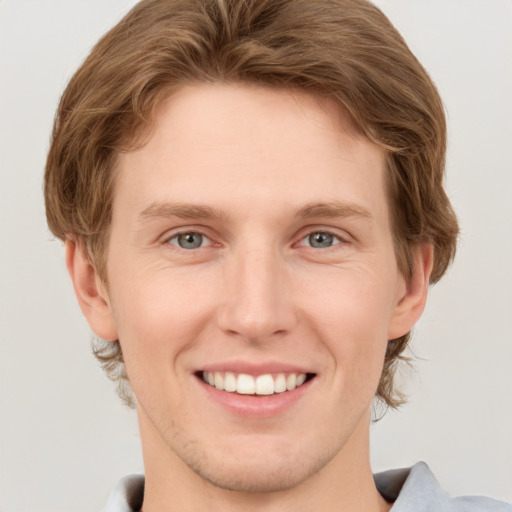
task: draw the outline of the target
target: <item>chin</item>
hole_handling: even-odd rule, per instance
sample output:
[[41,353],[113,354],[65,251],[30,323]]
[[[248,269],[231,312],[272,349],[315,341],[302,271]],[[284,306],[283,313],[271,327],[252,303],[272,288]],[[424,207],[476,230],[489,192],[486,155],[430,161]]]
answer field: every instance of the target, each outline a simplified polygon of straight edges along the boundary
[[204,467],[192,468],[203,480],[208,482],[218,488],[235,492],[252,493],[265,493],[283,491],[296,487],[317,471],[295,463],[288,465],[284,465],[281,463],[279,468],[271,467],[267,464],[241,464],[239,463],[234,466],[223,464],[219,467]]
[[322,469],[332,458],[334,454],[312,457],[311,447],[303,446],[298,451],[296,446],[286,453],[281,449],[267,449],[257,448],[254,444],[254,450],[240,450],[220,451],[208,457],[194,453],[189,452],[182,459],[189,468],[204,481],[208,482],[217,488],[236,492],[253,493],[265,493],[283,491],[296,487]]

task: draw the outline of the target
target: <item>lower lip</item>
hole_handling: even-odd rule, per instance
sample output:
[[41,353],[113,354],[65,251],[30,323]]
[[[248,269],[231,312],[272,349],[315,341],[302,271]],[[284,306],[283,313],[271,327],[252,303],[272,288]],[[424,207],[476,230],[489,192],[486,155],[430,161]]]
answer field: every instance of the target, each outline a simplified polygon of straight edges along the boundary
[[205,383],[200,379],[196,377],[197,382],[207,395],[209,400],[219,404],[230,411],[233,414],[240,416],[254,418],[262,418],[275,416],[284,412],[300,400],[311,387],[316,379],[316,376],[293,390],[271,395],[244,395],[233,392],[222,391]]

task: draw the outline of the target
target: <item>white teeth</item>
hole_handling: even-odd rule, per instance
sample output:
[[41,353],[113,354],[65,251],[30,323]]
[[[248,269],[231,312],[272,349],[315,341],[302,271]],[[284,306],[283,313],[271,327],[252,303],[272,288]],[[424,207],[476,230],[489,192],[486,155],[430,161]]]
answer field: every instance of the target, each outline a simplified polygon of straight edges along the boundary
[[242,394],[255,394],[255,381],[253,377],[249,375],[245,374],[239,374],[237,381],[237,393]]
[[223,390],[224,388],[224,380],[223,375],[219,372],[215,372],[214,377],[214,383],[216,388],[220,390]]
[[295,389],[296,385],[296,381],[297,377],[296,374],[290,374],[287,379],[286,382],[286,387],[288,391]]
[[268,374],[263,374],[255,377],[247,374],[236,374],[232,372],[203,372],[202,377],[203,381],[211,386],[224,391],[247,395],[270,395],[287,391],[291,391],[305,383],[306,377],[306,373],[291,373],[287,375],[281,373],[276,375]]
[[274,382],[274,392],[277,393],[281,393],[287,390],[286,387],[286,379],[285,375],[281,373],[276,378]]
[[298,387],[302,385],[305,381],[306,379],[306,375],[304,374],[298,374],[296,380],[296,387]]
[[230,392],[236,392],[237,390],[237,380],[234,374],[230,372],[225,373],[224,382],[224,390]]
[[255,390],[257,395],[269,395],[274,394],[274,381],[271,374],[264,374],[266,375],[261,375],[256,378]]

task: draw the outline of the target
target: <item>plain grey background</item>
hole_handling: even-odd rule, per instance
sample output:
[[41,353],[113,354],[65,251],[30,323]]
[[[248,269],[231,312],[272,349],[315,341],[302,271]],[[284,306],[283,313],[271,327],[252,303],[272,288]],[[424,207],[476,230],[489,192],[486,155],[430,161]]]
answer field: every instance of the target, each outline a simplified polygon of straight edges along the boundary
[[[135,413],[123,407],[90,353],[90,331],[80,315],[64,265],[64,253],[60,242],[53,241],[46,227],[42,194],[42,176],[54,111],[65,84],[99,36],[119,19],[134,2],[130,0],[0,0],[0,510],[4,512],[99,511],[112,484],[126,473],[142,471]],[[371,427],[374,470],[410,465],[421,459],[427,461],[447,491],[453,494],[486,494],[512,502],[512,198],[512,2],[508,0],[381,0],[377,2],[396,25],[438,85],[445,102],[449,122],[448,189],[461,221],[462,235],[456,262],[444,280],[433,288],[426,313],[415,330],[413,348],[418,358],[414,372],[404,374],[411,403]]]

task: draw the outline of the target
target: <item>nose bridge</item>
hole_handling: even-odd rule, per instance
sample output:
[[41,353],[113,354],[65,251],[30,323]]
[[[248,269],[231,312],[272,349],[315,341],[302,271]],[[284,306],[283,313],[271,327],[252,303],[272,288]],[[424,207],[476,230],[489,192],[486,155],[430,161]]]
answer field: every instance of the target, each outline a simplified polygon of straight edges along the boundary
[[271,245],[246,246],[235,252],[227,265],[225,270],[226,288],[226,299],[219,310],[219,325],[223,330],[238,334],[248,340],[256,342],[264,339],[271,335],[285,332],[291,329],[295,319],[290,293],[286,269],[283,261],[276,250]]

